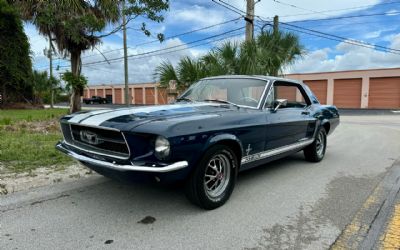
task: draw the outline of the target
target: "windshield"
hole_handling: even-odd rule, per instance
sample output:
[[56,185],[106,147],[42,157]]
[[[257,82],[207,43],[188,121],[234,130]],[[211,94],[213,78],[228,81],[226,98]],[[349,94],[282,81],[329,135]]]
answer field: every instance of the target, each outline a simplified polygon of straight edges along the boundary
[[267,81],[255,79],[243,79],[238,78],[234,79],[213,79],[201,80],[190,87],[177,101],[213,101],[224,102],[242,106],[257,108],[261,100]]

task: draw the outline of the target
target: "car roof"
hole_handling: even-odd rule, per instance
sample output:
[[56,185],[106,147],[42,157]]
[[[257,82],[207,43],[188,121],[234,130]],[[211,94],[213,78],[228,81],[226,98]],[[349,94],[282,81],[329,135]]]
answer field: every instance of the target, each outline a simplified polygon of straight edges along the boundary
[[285,81],[299,84],[303,85],[303,82],[301,81],[296,80],[287,78],[276,77],[272,76],[260,75],[222,75],[220,76],[215,76],[203,78],[202,80],[217,79],[255,79],[273,81]]

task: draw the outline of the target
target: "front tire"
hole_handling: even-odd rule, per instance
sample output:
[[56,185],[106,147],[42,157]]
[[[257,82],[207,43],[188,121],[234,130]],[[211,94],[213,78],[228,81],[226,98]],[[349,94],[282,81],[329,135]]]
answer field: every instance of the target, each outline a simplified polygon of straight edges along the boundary
[[308,146],[304,149],[304,155],[307,161],[313,162],[317,162],[321,161],[324,157],[326,149],[327,143],[327,139],[326,132],[323,126],[319,130],[313,143]]
[[216,145],[209,149],[204,155],[186,183],[185,188],[187,198],[193,203],[205,209],[210,210],[220,207],[228,200],[235,186],[238,169],[238,162],[237,157],[229,147],[221,145]]

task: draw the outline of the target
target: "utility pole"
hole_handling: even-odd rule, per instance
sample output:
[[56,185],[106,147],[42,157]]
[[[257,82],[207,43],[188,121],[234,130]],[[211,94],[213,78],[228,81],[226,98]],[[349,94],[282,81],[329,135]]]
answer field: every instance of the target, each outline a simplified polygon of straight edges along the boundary
[[279,30],[279,17],[276,15],[275,14],[273,21],[273,33],[276,34],[277,34],[277,33]]
[[50,75],[49,80],[51,83],[51,94],[50,107],[53,108],[54,108],[54,86],[52,85],[53,83],[53,70],[52,53],[53,52],[52,49],[51,36],[49,33],[49,49],[44,49],[44,53],[49,59]]
[[125,103],[128,107],[130,104],[131,98],[129,98],[129,94],[128,77],[128,67],[127,52],[127,48],[126,29],[126,17],[124,12],[125,8],[125,0],[124,0],[122,4],[123,4],[122,10],[123,10],[122,17],[123,15],[123,38],[124,56],[124,69],[125,87]]
[[255,5],[254,0],[247,0],[246,17],[245,16],[246,23],[246,27],[245,40],[248,41],[252,40],[254,36],[254,9]]

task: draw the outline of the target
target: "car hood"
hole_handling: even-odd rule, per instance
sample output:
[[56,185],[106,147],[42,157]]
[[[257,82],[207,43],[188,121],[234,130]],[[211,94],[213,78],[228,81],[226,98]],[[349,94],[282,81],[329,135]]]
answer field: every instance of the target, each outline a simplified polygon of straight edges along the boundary
[[98,110],[84,113],[79,113],[70,117],[69,118],[68,123],[80,124],[86,126],[95,126],[113,128],[123,131],[130,131],[135,128],[149,123],[153,121],[169,121],[173,119],[181,118],[198,120],[204,117],[210,117],[210,115],[217,115],[222,112],[232,112],[238,108],[230,105],[213,103],[185,103],[183,104],[178,104],[127,108]]

